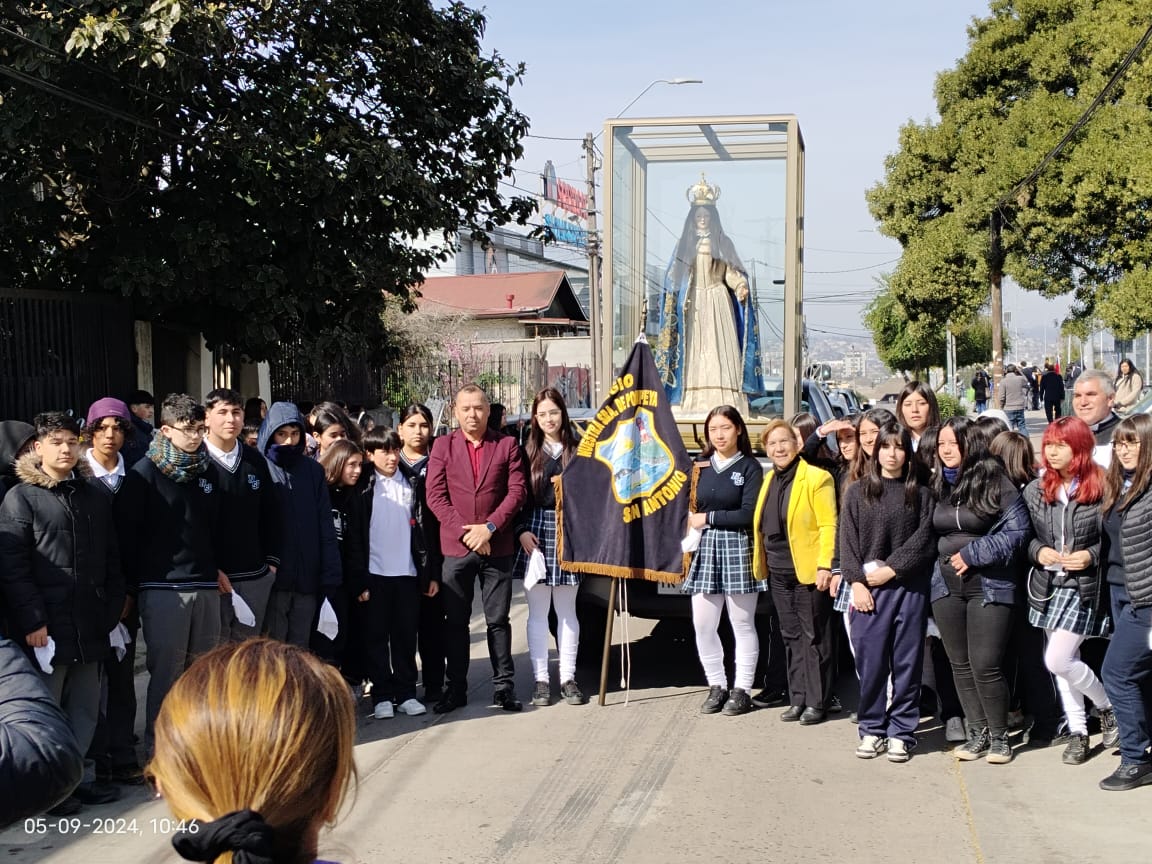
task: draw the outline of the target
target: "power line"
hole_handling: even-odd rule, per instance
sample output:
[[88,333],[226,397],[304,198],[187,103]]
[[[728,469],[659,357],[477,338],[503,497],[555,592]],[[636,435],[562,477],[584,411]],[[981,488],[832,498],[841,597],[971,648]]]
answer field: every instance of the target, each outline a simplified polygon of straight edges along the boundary
[[1126,56],[1102,90],[1063,137],[1043,158],[1033,171],[996,202],[993,208],[998,210],[1015,197],[1024,189],[1038,178],[1048,164],[1060,154],[1079,130],[1086,124],[1140,53],[1152,37],[1152,26],[1148,27],[1141,38]]
[[135,115],[113,107],[68,89],[32,76],[4,64],[0,64],[0,74],[51,94],[139,127],[173,141],[180,141],[181,137],[165,130]]

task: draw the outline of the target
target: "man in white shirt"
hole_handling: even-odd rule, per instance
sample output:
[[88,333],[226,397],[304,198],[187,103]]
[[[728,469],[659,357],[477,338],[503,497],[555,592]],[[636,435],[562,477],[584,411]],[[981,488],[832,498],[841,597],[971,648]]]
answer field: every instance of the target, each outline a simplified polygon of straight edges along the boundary
[[1106,470],[1111,463],[1112,453],[1112,436],[1115,426],[1120,422],[1120,418],[1113,410],[1115,391],[1114,381],[1108,373],[1101,370],[1085,370],[1076,379],[1073,394],[1073,408],[1076,416],[1089,425],[1095,437],[1096,443],[1093,454],[1093,460]]

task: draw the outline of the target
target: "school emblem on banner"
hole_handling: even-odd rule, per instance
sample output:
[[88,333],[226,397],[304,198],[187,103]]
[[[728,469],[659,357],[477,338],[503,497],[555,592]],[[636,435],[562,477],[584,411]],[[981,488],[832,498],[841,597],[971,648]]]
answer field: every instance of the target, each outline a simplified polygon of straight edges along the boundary
[[691,463],[682,443],[648,343],[638,340],[600,409],[590,423],[560,479],[558,499],[559,550],[562,570],[676,583],[683,579],[684,558],[680,546],[688,514],[688,481]]

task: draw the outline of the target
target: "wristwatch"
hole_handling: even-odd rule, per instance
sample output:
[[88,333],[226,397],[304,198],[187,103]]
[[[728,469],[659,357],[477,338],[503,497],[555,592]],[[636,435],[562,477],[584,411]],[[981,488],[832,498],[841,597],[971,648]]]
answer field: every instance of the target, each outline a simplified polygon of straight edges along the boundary
[[489,521],[485,523],[485,526],[489,532],[493,535],[497,532],[497,526],[493,522]]

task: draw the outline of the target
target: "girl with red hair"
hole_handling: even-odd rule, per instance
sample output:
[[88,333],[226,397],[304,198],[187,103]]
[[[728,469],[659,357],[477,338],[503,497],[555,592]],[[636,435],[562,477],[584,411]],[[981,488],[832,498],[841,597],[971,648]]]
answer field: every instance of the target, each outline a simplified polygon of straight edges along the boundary
[[1088,424],[1076,417],[1062,417],[1049,424],[1042,439],[1043,476],[1027,485],[1024,494],[1036,532],[1028,551],[1033,566],[1027,581],[1030,624],[1042,628],[1048,637],[1044,664],[1055,675],[1072,737],[1062,756],[1064,764],[1083,764],[1090,752],[1084,699],[1087,695],[1100,711],[1104,746],[1113,748],[1120,737],[1112,707],[1101,683],[1080,657],[1079,648],[1086,638],[1105,635],[1109,625],[1100,561],[1100,505],[1104,489],[1104,473],[1092,460],[1095,438]]

